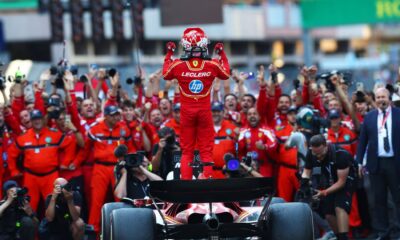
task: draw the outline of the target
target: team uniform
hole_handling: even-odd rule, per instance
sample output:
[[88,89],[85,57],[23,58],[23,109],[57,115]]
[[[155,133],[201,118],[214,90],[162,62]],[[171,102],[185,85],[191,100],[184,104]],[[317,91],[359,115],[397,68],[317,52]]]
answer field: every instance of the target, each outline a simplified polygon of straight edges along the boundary
[[297,176],[298,170],[297,148],[292,148],[286,149],[285,144],[293,130],[293,127],[289,124],[284,127],[276,131],[275,132],[279,145],[277,149],[277,153],[275,158],[279,166],[278,171],[278,177],[277,181],[278,189],[278,196],[289,202],[293,201],[294,197],[294,193],[298,190],[300,186],[299,181]]
[[214,167],[213,178],[226,178],[222,171],[225,164],[224,158],[225,154],[229,153],[233,155],[236,155],[235,148],[235,144],[237,140],[237,136],[234,131],[236,126],[227,120],[223,120],[218,130],[216,126],[214,126],[215,135],[214,140],[213,157],[214,163]]
[[23,163],[24,172],[23,173],[23,185],[29,189],[29,194],[31,197],[31,205],[35,212],[36,211],[40,198],[45,199],[53,190],[53,185],[48,183],[55,182],[55,179],[59,177],[58,167],[59,169],[59,151],[68,147],[72,142],[64,139],[66,136],[56,129],[51,129],[47,127],[43,127],[39,133],[35,133],[34,129],[30,129],[16,139],[15,143],[9,150],[9,165],[12,177],[17,175],[21,172],[17,167],[17,160],[19,156],[23,155],[24,158]]
[[[239,153],[240,157],[245,156],[250,152],[253,160],[258,162],[259,166],[259,173],[265,177],[271,177],[275,175],[273,163],[271,159],[278,145],[277,140],[274,133],[270,128],[264,127],[251,127],[241,131],[239,137]],[[257,141],[262,141],[262,142],[266,149],[264,150],[259,149],[255,146]]]
[[[181,168],[181,175],[182,179],[192,179],[192,169],[188,164],[193,161],[194,150],[196,143],[200,154],[201,161],[206,162],[212,162],[214,135],[211,111],[210,94],[213,82],[216,77],[220,79],[225,80],[229,78],[230,67],[227,58],[222,50],[220,54],[221,58],[219,61],[215,59],[209,60],[194,57],[187,60],[179,60],[181,59],[172,60],[171,57],[173,52],[169,51],[165,58],[163,68],[163,79],[168,80],[177,79],[178,81],[181,95],[180,99],[181,107],[181,128],[185,130],[181,132],[180,141],[182,149]],[[207,178],[212,176],[212,166],[205,166],[203,174]],[[191,29],[187,29],[184,34],[189,34],[194,33],[191,40],[196,41],[197,36],[195,30]],[[204,34],[197,40],[204,42]]]
[[118,122],[114,128],[109,128],[104,120],[91,127],[88,132],[88,140],[85,145],[85,149],[90,150],[93,152],[94,165],[92,179],[90,188],[91,196],[91,202],[89,219],[89,223],[93,225],[96,231],[99,231],[100,219],[100,213],[102,205],[104,204],[109,186],[113,189],[115,188],[114,168],[118,161],[114,154],[114,150],[118,145],[125,144],[128,148],[129,152],[134,152],[130,131],[126,125],[122,122]]

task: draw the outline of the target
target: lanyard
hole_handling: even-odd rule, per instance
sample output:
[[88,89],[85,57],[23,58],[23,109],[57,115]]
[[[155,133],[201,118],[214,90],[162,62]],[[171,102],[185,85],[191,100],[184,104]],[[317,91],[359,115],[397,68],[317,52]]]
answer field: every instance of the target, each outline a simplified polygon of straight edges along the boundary
[[389,115],[389,110],[385,115],[382,121],[382,122],[381,128],[382,130],[387,120]]

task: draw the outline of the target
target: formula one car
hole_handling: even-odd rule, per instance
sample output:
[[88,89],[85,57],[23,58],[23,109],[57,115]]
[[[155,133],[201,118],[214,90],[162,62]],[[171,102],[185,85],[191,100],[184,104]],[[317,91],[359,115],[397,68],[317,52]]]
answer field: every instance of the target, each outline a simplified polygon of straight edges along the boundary
[[[150,183],[150,192],[151,198],[131,204],[121,202],[117,203],[109,203],[103,206],[102,213],[102,239],[130,240],[165,239],[263,239],[284,240],[288,239],[305,240],[310,240],[314,239],[313,233],[312,212],[308,205],[303,203],[281,203],[271,204],[274,183],[272,178],[233,178],[231,179],[210,179],[186,181],[185,180],[155,181]],[[241,207],[238,202],[249,202],[256,199],[249,207]],[[145,207],[136,207],[140,205],[143,206],[152,204],[153,209]],[[262,202],[261,206],[255,206],[258,202]],[[268,193],[269,197],[264,198]],[[260,201],[263,197],[265,201]],[[161,207],[157,200],[161,202]]]

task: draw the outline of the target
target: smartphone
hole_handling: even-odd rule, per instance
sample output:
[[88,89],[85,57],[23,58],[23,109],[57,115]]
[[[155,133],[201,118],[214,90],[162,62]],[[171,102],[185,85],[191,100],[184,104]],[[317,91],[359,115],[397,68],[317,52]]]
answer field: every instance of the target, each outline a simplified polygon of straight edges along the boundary
[[248,72],[247,73],[246,72],[247,76],[248,81],[250,79],[254,79],[255,78],[255,74],[252,72]]
[[96,64],[91,64],[89,65],[90,69],[91,69],[95,71],[99,70],[98,69],[98,65]]
[[356,91],[362,91],[360,92],[364,91],[364,84],[361,82],[357,82],[356,85]]
[[65,122],[71,122],[71,117],[68,113],[66,116],[65,114]]

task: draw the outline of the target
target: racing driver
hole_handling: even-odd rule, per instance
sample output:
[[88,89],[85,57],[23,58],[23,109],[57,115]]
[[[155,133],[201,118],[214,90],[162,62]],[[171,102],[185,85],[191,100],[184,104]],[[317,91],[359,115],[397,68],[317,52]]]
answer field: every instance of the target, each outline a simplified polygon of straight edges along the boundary
[[[200,158],[203,163],[208,162],[212,162],[212,158],[214,139],[214,131],[211,111],[210,94],[213,82],[216,77],[220,79],[225,80],[229,78],[230,68],[222,43],[217,43],[214,50],[219,59],[211,59],[208,55],[208,50],[207,46],[209,42],[207,37],[201,28],[187,28],[184,32],[180,44],[182,45],[184,52],[180,59],[173,60],[172,56],[176,46],[173,42],[167,42],[167,53],[164,60],[163,71],[163,76],[165,80],[178,79],[181,96],[181,136],[180,141],[182,149],[181,168],[181,178],[187,180],[192,179],[192,169],[190,165],[193,159],[194,148],[197,146],[200,153]],[[204,165],[203,177],[208,178],[212,177],[212,166]]]

